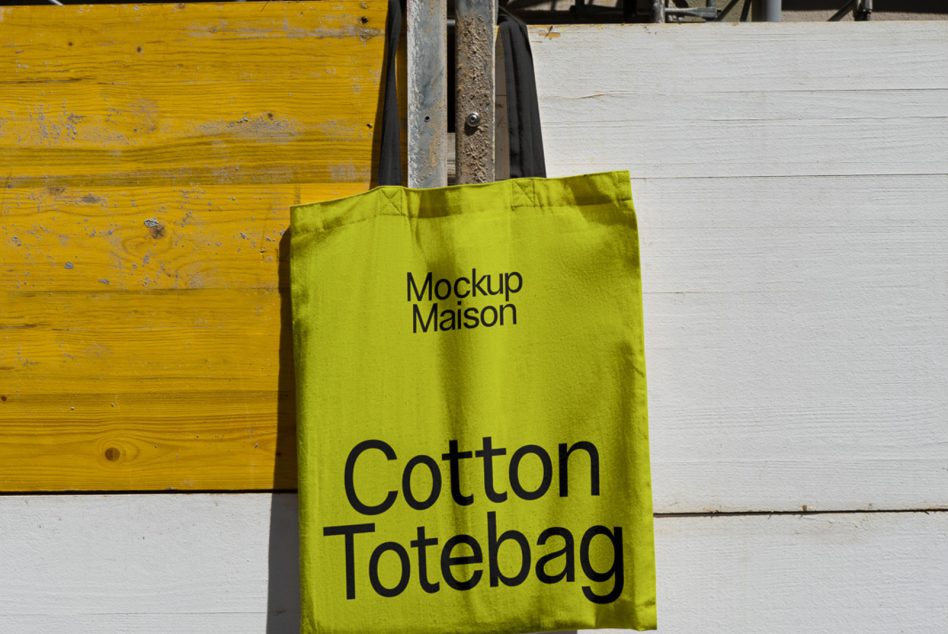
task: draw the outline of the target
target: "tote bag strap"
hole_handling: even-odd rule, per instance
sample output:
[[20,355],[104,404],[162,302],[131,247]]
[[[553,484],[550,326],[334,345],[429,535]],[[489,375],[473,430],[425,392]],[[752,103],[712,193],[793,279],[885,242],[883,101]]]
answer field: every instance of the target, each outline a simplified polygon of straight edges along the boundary
[[[501,7],[498,14],[499,34],[504,55],[507,96],[508,137],[510,177],[545,177],[546,173],[534,69],[526,24]],[[402,181],[401,147],[396,80],[396,58],[403,13],[402,0],[389,0],[385,44],[383,104],[378,174],[378,185],[400,185]]]
[[534,68],[526,24],[501,7],[498,15],[499,33],[503,49],[506,80],[510,177],[545,177],[546,173]]
[[383,69],[384,77],[382,117],[381,122],[379,159],[377,185],[400,185],[402,181],[400,127],[396,81],[396,56],[402,23],[402,0],[389,0],[386,24]]

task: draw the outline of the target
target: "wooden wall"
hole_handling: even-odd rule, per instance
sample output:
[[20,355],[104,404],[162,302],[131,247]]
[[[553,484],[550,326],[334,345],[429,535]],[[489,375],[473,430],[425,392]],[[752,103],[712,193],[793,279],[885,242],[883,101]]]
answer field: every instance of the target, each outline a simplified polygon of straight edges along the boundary
[[[297,621],[295,495],[270,491],[293,488],[291,376],[287,376],[280,243],[289,203],[358,191],[370,183],[383,6],[376,2],[0,8],[0,364],[0,579],[0,632],[292,632]],[[629,168],[642,242],[661,629],[673,632],[940,632],[948,628],[948,85],[948,27],[937,23],[537,27],[532,30],[550,175]],[[144,493],[163,489],[231,491],[210,493]]]
[[290,336],[280,325],[288,310],[287,244],[283,241],[291,204],[363,191],[371,181],[386,2],[340,2],[51,6],[0,8],[0,199],[1,395],[0,488],[6,491],[102,490],[287,489],[295,488],[294,425]]

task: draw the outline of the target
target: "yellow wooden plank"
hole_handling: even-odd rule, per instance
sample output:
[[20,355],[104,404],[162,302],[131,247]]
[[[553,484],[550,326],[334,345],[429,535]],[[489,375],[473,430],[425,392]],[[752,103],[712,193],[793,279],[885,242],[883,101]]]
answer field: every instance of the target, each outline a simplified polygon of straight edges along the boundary
[[0,8],[0,177],[6,185],[54,187],[144,184],[190,185],[209,183],[369,182],[384,37],[384,2],[344,0],[337,2],[194,4],[45,6]]
[[313,184],[201,185],[173,188],[167,186],[34,188],[0,189],[0,290],[118,290],[228,288],[277,288],[279,262],[286,263],[287,251],[279,247],[289,221],[289,206],[300,202],[333,198],[365,190],[365,183],[319,183]]
[[385,9],[382,0],[343,0],[335,2],[46,6],[0,8],[0,491],[289,489],[295,486],[295,440],[291,341],[286,293],[286,233],[290,204],[348,195],[369,187],[373,166]]
[[7,491],[54,490],[231,489],[290,488],[295,486],[295,423],[291,342],[286,295],[274,290],[195,290],[191,291],[9,292],[0,295],[0,438],[0,486]]

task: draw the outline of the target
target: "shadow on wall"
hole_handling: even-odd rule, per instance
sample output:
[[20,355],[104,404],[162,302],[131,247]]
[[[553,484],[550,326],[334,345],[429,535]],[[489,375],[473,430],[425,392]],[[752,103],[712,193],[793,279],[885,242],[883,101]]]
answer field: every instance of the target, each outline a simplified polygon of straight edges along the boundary
[[289,493],[273,493],[271,500],[271,511],[269,544],[267,620],[266,634],[297,634],[299,630],[299,537],[297,517],[297,496]]
[[[279,244],[278,288],[280,300],[279,367],[278,384],[277,431],[274,466],[274,491],[271,498],[268,571],[267,634],[299,633],[299,539],[297,487],[296,417],[296,396],[290,277],[290,228],[284,232]],[[380,77],[371,157],[372,173],[370,187],[378,186],[383,128],[384,105],[386,97],[386,77],[384,71]],[[403,54],[397,72],[403,85],[406,80],[407,68]],[[399,119],[405,121],[405,103],[403,99],[399,103]],[[386,23],[386,29],[395,28],[396,23]],[[397,124],[390,132],[400,133]]]
[[295,370],[294,366],[291,309],[289,258],[291,233],[287,230],[282,237],[279,246],[279,261],[278,286],[280,297],[279,375],[278,382],[277,432],[274,467],[274,492],[271,499],[268,569],[267,634],[299,632],[299,537],[296,488],[297,483]]

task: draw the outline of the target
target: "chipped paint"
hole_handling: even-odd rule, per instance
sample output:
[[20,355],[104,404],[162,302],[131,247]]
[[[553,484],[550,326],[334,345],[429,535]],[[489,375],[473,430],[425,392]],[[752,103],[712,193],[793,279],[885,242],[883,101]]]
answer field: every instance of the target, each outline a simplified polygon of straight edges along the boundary
[[80,197],[79,201],[86,204],[97,204],[104,205],[107,201],[103,198],[90,193]]
[[231,136],[264,142],[288,142],[294,140],[300,134],[301,126],[299,122],[285,117],[281,117],[271,111],[252,116],[246,114],[237,119],[229,121],[211,121],[200,124],[198,129],[202,135],[214,137],[225,136]]
[[143,224],[149,231],[152,238],[157,239],[164,237],[165,233],[165,226],[155,218],[150,218],[145,220]]

